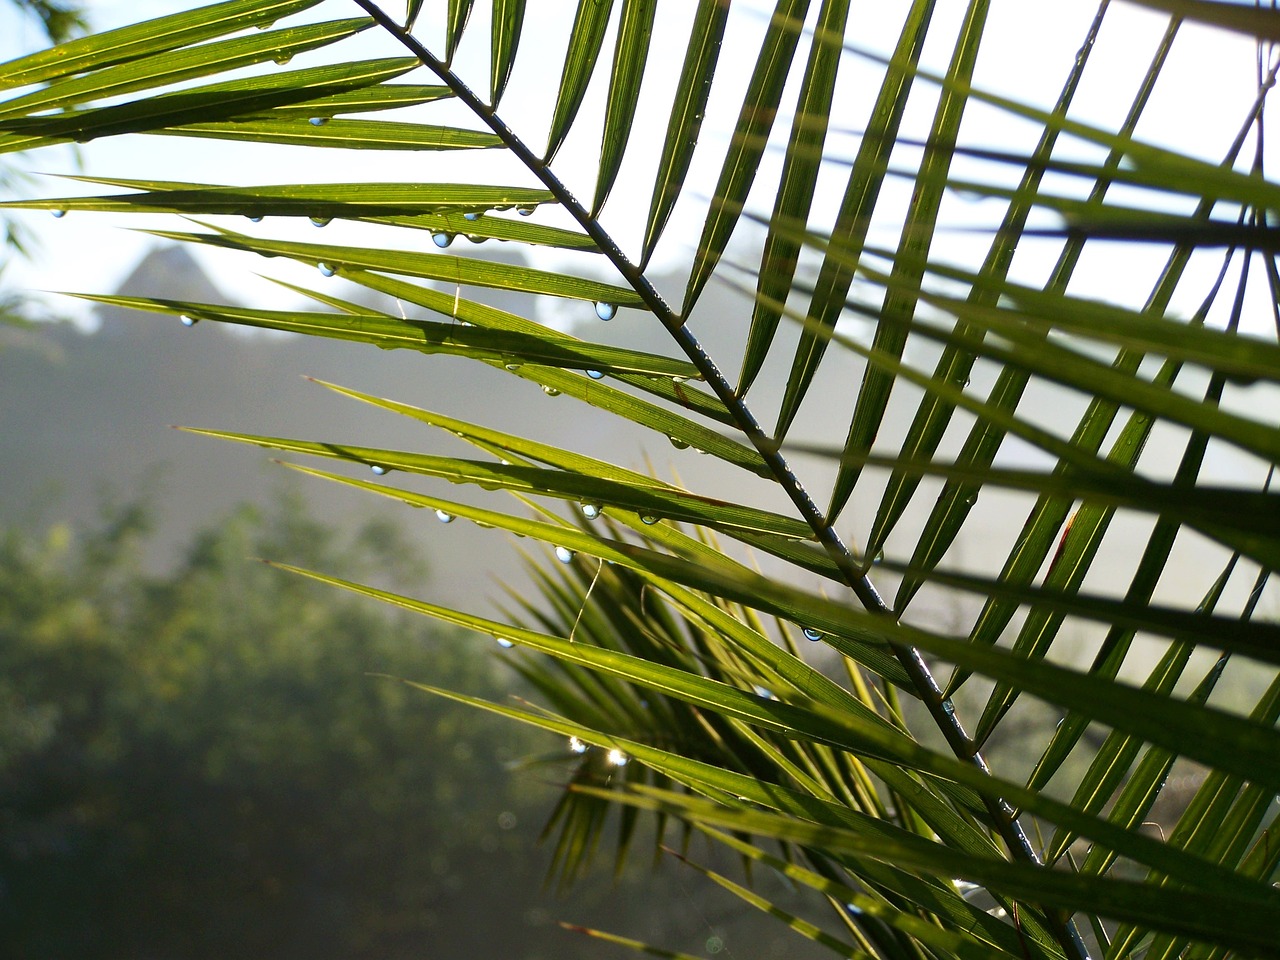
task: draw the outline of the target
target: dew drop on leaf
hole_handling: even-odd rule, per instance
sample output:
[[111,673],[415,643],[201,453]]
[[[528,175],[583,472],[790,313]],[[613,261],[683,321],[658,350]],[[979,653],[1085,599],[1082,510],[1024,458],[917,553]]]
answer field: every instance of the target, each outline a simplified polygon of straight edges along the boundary
[[464,219],[469,221],[473,221],[477,220],[482,216],[482,212],[476,212],[472,212],[464,213]]
[[453,234],[446,232],[437,232],[432,234],[432,239],[435,245],[440,248],[446,248],[452,244],[454,238]]
[[388,470],[385,466],[378,464],[373,464],[370,468],[375,475],[382,476],[387,474]]
[[51,211],[51,215],[56,219],[60,219],[66,216],[67,211],[60,209],[55,209]]
[[309,218],[312,224],[318,228],[322,228],[326,226],[331,222],[332,218],[326,217],[316,217],[314,216]]
[[440,523],[447,524],[453,522],[455,516],[441,509],[438,509],[434,512]]
[[337,268],[330,264],[321,262],[316,265],[324,277],[333,277],[337,272]]
[[586,518],[591,519],[596,519],[601,515],[602,509],[600,505],[592,503],[583,503],[581,506],[581,511]]
[[629,759],[623,751],[614,747],[607,753],[607,760],[610,765],[618,767],[624,766],[628,763]]
[[571,736],[568,741],[568,748],[571,753],[580,755],[586,752],[588,748],[587,744],[575,736]]
[[567,564],[572,562],[575,556],[573,552],[567,548],[560,546],[556,546],[554,551],[557,558],[560,561]]
[[640,518],[642,523],[646,525],[653,525],[657,523],[659,518],[652,515],[642,515]]
[[687,449],[690,445],[689,443],[675,436],[669,436],[668,439],[674,448],[680,450]]
[[329,122],[330,118],[326,117],[311,117],[308,121],[310,125],[317,127],[323,126]]
[[529,217],[534,213],[535,209],[534,207],[526,206],[521,206],[516,209],[517,214],[523,217]]
[[601,380],[604,376],[603,372],[596,370],[587,370],[586,372],[588,377],[594,380]]
[[503,637],[494,637],[499,646],[506,648],[510,648],[514,646],[514,641]]
[[610,321],[616,316],[617,310],[617,305],[603,301],[599,301],[594,304],[596,314],[601,321]]
[[815,642],[822,640],[825,635],[820,631],[811,627],[806,627],[802,628],[803,635],[807,640]]
[[198,318],[185,315],[180,316],[180,322],[185,326],[189,328],[194,326],[198,322]]
[[550,397],[556,397],[561,395],[561,391],[558,389],[545,384],[542,388],[544,394]]

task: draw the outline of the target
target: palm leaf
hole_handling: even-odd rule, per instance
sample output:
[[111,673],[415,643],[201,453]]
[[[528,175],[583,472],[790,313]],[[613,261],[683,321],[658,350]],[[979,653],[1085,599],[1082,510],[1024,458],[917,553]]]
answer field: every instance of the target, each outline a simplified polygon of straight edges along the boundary
[[[771,487],[768,501],[668,482],[494,426],[327,384],[343,395],[464,439],[477,458],[231,431],[203,434],[395,472],[392,485],[296,466],[330,482],[540,541],[559,562],[534,567],[541,600],[515,595],[501,620],[306,571],[302,575],[499,639],[541,705],[487,705],[459,693],[433,692],[540,727],[584,749],[556,751],[569,783],[546,831],[562,881],[582,875],[617,810],[616,865],[631,855],[641,811],[706,833],[741,857],[787,876],[836,910],[825,926],[789,913],[734,878],[704,869],[705,878],[842,955],[1088,957],[1076,913],[1111,955],[1276,956],[1272,796],[1280,789],[1276,626],[1263,599],[1280,554],[1274,492],[1209,470],[1222,448],[1259,469],[1280,460],[1280,433],[1265,409],[1242,407],[1235,390],[1273,391],[1280,380],[1280,347],[1242,332],[1250,273],[1278,289],[1273,221],[1280,185],[1238,161],[1261,125],[1268,75],[1218,165],[1135,137],[1185,19],[1206,18],[1258,38],[1274,37],[1274,13],[1194,0],[1143,0],[1174,14],[1121,124],[1079,120],[1072,106],[1109,8],[1101,2],[1050,110],[973,84],[990,10],[973,0],[948,38],[930,0],[910,3],[890,55],[857,47],[859,9],[839,0],[779,0],[727,72],[720,53],[742,23],[727,0],[701,0],[674,31],[661,4],[579,2],[563,55],[522,45],[527,3],[493,0],[485,101],[458,76],[474,2],[451,0],[430,43],[410,32],[421,4],[407,3],[403,25],[372,0],[354,0],[368,16],[319,23],[304,3],[234,1],[81,40],[0,66],[0,151],[133,133],[366,150],[486,149],[516,170],[501,182],[227,184],[98,177],[95,196],[22,198],[14,207],[216,218],[201,227],[152,231],[164,239],[306,263],[439,318],[397,316],[315,289],[310,309],[274,310],[124,296],[96,300],[189,320],[240,324],[471,359],[586,403],[681,446],[697,447]],[[589,302],[605,320],[624,307],[671,338],[670,355],[566,334],[479,300],[484,289]],[[711,356],[695,334],[733,237],[763,223],[763,249],[748,286],[740,355]],[[1163,244],[1168,260],[1140,309],[1075,291],[1077,265],[1105,241],[1120,259],[1138,244]],[[698,149],[717,177],[699,212],[682,305],[669,306],[648,266],[688,188]],[[593,254],[553,268],[422,251],[425,229],[439,248],[462,236]],[[958,193],[1004,205],[976,264],[953,256],[945,210]],[[1024,495],[993,564],[963,564],[978,497]],[[1190,760],[1206,768],[1203,785],[1167,838],[1141,831],[1170,772]],[[501,108],[519,63],[558,79],[541,131]],[[642,114],[659,95],[652,42],[680,72],[657,109],[666,122],[653,169],[631,162]],[[1034,148],[970,142],[963,115],[975,108],[1033,127]],[[648,203],[632,257],[600,215],[623,181]],[[833,369],[852,382],[832,436],[783,443],[814,428],[817,391]],[[400,486],[400,473],[516,497],[495,509]],[[1123,581],[1097,582],[1124,513],[1148,518],[1140,548],[1125,544]],[[853,66],[879,71],[867,118],[847,117],[840,86]],[[775,194],[753,211],[775,128],[792,109]],[[835,463],[825,512],[796,475],[811,452]],[[366,61],[348,42],[374,24],[410,56]],[[1053,242],[1059,255],[1046,279],[1025,280],[1014,251]],[[272,235],[279,221],[304,217],[341,235],[323,244]],[[871,520],[863,556],[848,547],[834,522],[869,505]],[[1201,588],[1169,596],[1182,545],[1192,537]],[[732,103],[731,135],[717,156],[705,116],[715,102]],[[1017,735],[1030,779],[982,755]],[[946,626],[929,617],[924,597],[977,607]],[[919,68],[928,43],[950,48],[945,76]],[[1144,450],[1175,436],[1176,466],[1153,467]],[[820,649],[845,672],[839,683],[799,655]],[[833,177],[844,190],[831,217],[813,197]],[[761,378],[787,360],[778,400],[762,398]],[[268,66],[313,49],[329,59],[299,70]],[[1051,388],[1076,399],[1044,416],[1034,399]],[[394,239],[376,245],[347,239],[344,220]],[[588,94],[602,60],[611,65],[600,111]],[[1065,717],[1057,731],[1014,726],[1039,713]],[[1036,449],[1037,466],[1001,460],[1017,442]],[[892,218],[897,244],[872,241],[871,222]],[[1217,280],[1198,291],[1193,267],[1216,258]],[[852,157],[834,156],[847,129],[863,128]],[[242,233],[215,219],[227,217],[275,220]],[[1044,852],[1027,837],[1032,818],[1051,833]],[[1089,145],[1101,161],[1064,153],[1068,140]],[[1076,636],[1093,645],[1084,659],[1067,657]],[[923,138],[910,127],[919,112],[933,117]],[[1078,769],[1078,787],[1044,792]],[[418,66],[435,77],[395,82]]]

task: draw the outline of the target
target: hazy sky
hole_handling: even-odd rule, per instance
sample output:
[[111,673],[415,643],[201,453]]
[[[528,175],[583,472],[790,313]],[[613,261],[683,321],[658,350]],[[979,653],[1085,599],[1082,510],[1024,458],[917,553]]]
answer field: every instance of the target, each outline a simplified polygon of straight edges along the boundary
[[[316,151],[138,135],[92,143],[76,151],[59,147],[19,159],[32,170],[54,173],[82,169],[94,175],[238,183],[381,181],[403,179],[450,181],[486,175],[495,183],[528,183],[498,152],[380,154],[349,151]],[[1256,57],[1251,43],[1221,32],[1185,26],[1139,135],[1217,161],[1234,135],[1253,97]],[[1093,5],[1042,0],[993,0],[975,84],[1046,108],[1052,105],[1093,15]],[[112,289],[153,241],[119,226],[174,225],[173,218],[117,218],[80,213],[55,221],[44,213],[29,217],[47,245],[37,264],[14,263],[5,273],[7,284],[95,291]],[[632,246],[649,201],[651,178],[692,4],[685,0],[666,0],[657,14],[670,43],[657,34],[631,153],[605,214],[605,222]],[[1120,122],[1164,28],[1165,18],[1117,0],[1111,6],[1072,115],[1113,129]],[[766,3],[747,0],[736,8],[690,184],[703,197],[714,184],[765,20]],[[570,0],[535,0],[503,113],[540,148],[552,101],[548,93],[560,73],[539,71],[542,56],[563,50],[576,4]],[[581,195],[590,192],[608,69],[597,70],[585,113],[556,163],[561,176]],[[850,53],[843,64],[833,125],[854,132],[863,125],[879,82],[879,69]],[[253,270],[268,270],[297,282],[315,283],[315,274],[274,261],[247,262],[243,256],[202,254],[222,283],[243,296],[280,301],[280,294],[250,277]],[[890,52],[907,2],[854,3],[849,42],[873,50]],[[1034,143],[1035,129],[980,105],[968,107],[964,136],[970,141],[1026,150]],[[187,7],[173,0],[104,0],[88,4],[94,25],[105,28]],[[657,263],[686,261],[700,227],[703,202],[695,196],[681,203]],[[924,57],[925,68],[942,73],[965,3],[942,0]],[[482,2],[457,62],[462,74],[483,88],[487,69],[486,4]],[[241,220],[233,228],[326,241],[374,236],[366,229],[334,223],[321,235],[308,226],[269,222],[256,229]],[[0,7],[0,54],[11,57],[41,44],[37,28],[17,28],[9,4]],[[833,166],[821,179],[814,207],[815,224],[834,213],[843,187],[843,170]],[[936,96],[933,86],[918,83],[907,124],[914,136],[925,137]],[[1108,256],[1086,256],[1079,269],[1078,289],[1115,285]],[[951,222],[962,226],[991,221],[1000,208],[950,197]],[[781,157],[774,150],[757,180],[756,209],[766,214]],[[397,56],[403,51],[372,31],[354,43],[359,56]],[[423,121],[474,124],[450,103],[422,109]],[[969,234],[943,235],[939,248],[959,257],[979,246]],[[330,0],[315,11],[319,18],[355,17],[360,11],[346,0]],[[64,195],[89,189],[48,179],[37,187],[42,196]],[[833,139],[831,152],[851,157],[857,140],[847,135]],[[1129,252],[1150,271],[1164,255]],[[329,52],[297,57],[290,67],[320,62]],[[426,39],[436,34],[427,12],[420,32]],[[887,228],[878,239],[887,246],[896,243],[896,231]],[[790,124],[779,122],[774,138],[784,143]],[[783,105],[795,103],[795,78]],[[421,242],[426,236],[410,235],[397,242]],[[432,83],[425,71],[408,79]],[[1139,302],[1146,291],[1138,284],[1132,296]],[[538,214],[554,223],[554,211]]]

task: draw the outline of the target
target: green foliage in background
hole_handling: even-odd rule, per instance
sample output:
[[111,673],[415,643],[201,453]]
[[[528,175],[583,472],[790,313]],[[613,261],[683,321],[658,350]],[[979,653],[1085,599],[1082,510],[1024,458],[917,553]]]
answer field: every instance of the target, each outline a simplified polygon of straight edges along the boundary
[[[24,14],[38,20],[46,36],[54,43],[65,41],[85,31],[88,25],[82,7],[74,3],[65,4],[43,0],[12,0],[14,6]],[[11,254],[30,257],[34,252],[32,237],[14,217],[0,218],[0,230],[3,234],[3,245],[0,249],[0,272]],[[37,312],[31,298],[22,293],[0,288],[0,324],[25,325]],[[32,184],[20,168],[4,161],[0,166],[0,193],[17,193],[29,191]],[[45,315],[40,319],[51,319]]]
[[[508,827],[542,818],[542,797],[505,768],[533,748],[521,732],[416,695],[402,684],[371,679],[370,673],[449,678],[447,682],[500,695],[493,659],[476,656],[446,631],[323,590],[251,559],[266,554],[391,583],[422,579],[421,555],[387,524],[370,524],[345,543],[307,516],[291,495],[266,512],[246,506],[195,538],[165,574],[147,573],[139,564],[150,521],[143,507],[112,508],[97,529],[79,534],[55,525],[43,539],[11,529],[0,538],[0,951],[12,958],[164,956],[417,957],[428,939],[453,934],[462,956],[473,896],[504,896],[513,877],[535,892],[540,874]],[[531,934],[518,916],[504,943],[512,950]]]
[[[541,6],[506,0],[383,8],[372,1],[234,0],[78,41],[0,67],[0,152],[137,133],[240,141],[248,172],[255,142],[357,150],[368,182],[263,184],[99,178],[102,195],[22,200],[26,208],[195,216],[159,236],[304,263],[400,301],[385,313],[315,289],[312,308],[283,311],[118,296],[92,298],[187,321],[226,322],[469,358],[539,385],[566,418],[573,397],[714,460],[742,482],[695,490],[509,432],[336,387],[352,398],[471,443],[475,458],[369,446],[352,437],[289,438],[205,431],[340,469],[298,468],[312,475],[545,543],[563,563],[502,622],[313,565],[304,575],[516,645],[539,703],[489,702],[442,679],[426,688],[567,737],[583,765],[557,814],[557,867],[571,877],[595,852],[607,804],[622,806],[622,859],[640,811],[699,834],[800,886],[824,912],[799,916],[718,872],[690,867],[841,957],[1280,957],[1276,794],[1280,791],[1280,634],[1268,581],[1280,555],[1280,501],[1269,487],[1280,444],[1274,413],[1280,346],[1252,331],[1280,329],[1275,227],[1280,190],[1267,176],[1262,134],[1280,13],[1203,0],[1145,0],[1168,24],[1123,120],[1108,128],[1077,119],[1070,106],[1115,6],[1103,0],[1049,110],[1002,98],[971,85],[991,10],[970,0],[959,23],[939,28],[933,0],[903,4],[900,37],[888,58],[857,46],[859,11],[843,0],[777,0],[757,48],[724,43],[734,3],[701,0],[676,28],[651,0],[581,1],[559,49],[520,41]],[[1258,42],[1257,100],[1231,105],[1241,133],[1210,162],[1134,138],[1187,19],[1218,21]],[[485,288],[594,304],[598,316],[665,331],[663,355],[568,335],[482,303]],[[477,183],[378,181],[380,151],[488,150],[507,166],[475,164]],[[459,235],[564,249],[569,267],[533,269],[445,251]],[[963,263],[944,242],[945,210],[955,195],[984,197],[1001,214],[972,239],[981,256]],[[513,75],[526,63],[552,78],[543,130],[505,113]],[[836,359],[861,366],[844,390],[837,431],[814,436],[816,388]],[[688,282],[677,305],[655,290],[647,267],[662,243],[688,253]],[[640,96],[664,97],[653,163],[628,168]],[[375,223],[386,240],[299,240],[281,221]],[[1032,143],[976,142],[961,121],[976,107],[1037,133]],[[744,287],[752,302],[740,317],[701,316],[698,300],[715,277]],[[835,80],[852,63],[875,70],[875,103],[847,116]],[[1073,282],[1079,262],[1103,249],[1126,288],[1087,296]],[[739,107],[729,142],[699,137],[713,90]],[[784,157],[779,182],[763,206],[749,199],[772,135]],[[623,192],[650,198],[644,223],[612,233],[609,202]],[[744,267],[726,252],[736,229],[755,223],[764,251]],[[1014,270],[1015,254],[1048,243],[1052,265],[1038,281]],[[920,598],[969,597],[971,611],[941,624]],[[686,180],[696,158],[720,172],[701,206]],[[1172,782],[1191,785],[1166,824],[1146,825]],[[733,324],[732,348],[709,355],[698,335],[710,324]],[[999,545],[994,569],[966,561],[963,535]],[[811,208],[820,179],[844,185],[834,218]],[[471,484],[495,493],[478,507],[421,478]],[[986,748],[1015,735],[1028,762],[989,764]],[[943,77],[918,69],[926,41],[952,49]],[[666,236],[678,203],[695,210],[698,237]],[[810,455],[835,466],[829,490],[798,475],[817,471]],[[1241,466],[1226,483],[1207,468],[1224,450]],[[488,70],[460,75],[464,48],[488,54]],[[808,664],[799,647],[834,658],[835,679]],[[926,137],[903,134],[914,109],[932,116]],[[1145,288],[1136,249],[1164,258]],[[603,116],[584,108],[593,79],[605,89]],[[888,429],[894,404],[906,404],[906,429]],[[780,398],[756,386],[776,366]],[[735,89],[726,59],[751,68]]]

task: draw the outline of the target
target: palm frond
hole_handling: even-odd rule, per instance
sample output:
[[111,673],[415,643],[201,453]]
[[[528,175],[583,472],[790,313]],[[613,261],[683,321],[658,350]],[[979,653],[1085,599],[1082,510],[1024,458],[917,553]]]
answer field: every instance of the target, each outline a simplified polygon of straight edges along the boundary
[[[1119,124],[1085,122],[1073,107],[1113,13],[1100,2],[1050,108],[984,89],[978,77],[1000,11],[979,0],[945,23],[932,0],[906,4],[891,54],[856,46],[861,11],[842,0],[776,0],[748,43],[733,32],[752,16],[726,0],[700,0],[682,15],[647,0],[578,3],[561,46],[529,43],[535,10],[521,0],[451,0],[432,29],[416,25],[419,2],[393,15],[372,0],[353,0],[365,16],[316,21],[310,0],[235,0],[100,35],[0,66],[0,151],[136,134],[359,150],[462,152],[494,161],[461,182],[208,183],[84,177],[97,194],[20,199],[6,207],[199,217],[199,227],[151,231],[162,239],[298,262],[400,302],[400,316],[325,290],[306,290],[310,308],[284,311],[128,296],[88,298],[173,318],[253,326],[466,358],[606,411],[627,426],[709,454],[768,495],[669,482],[494,426],[325,383],[330,390],[472,444],[475,458],[371,446],[352,438],[289,439],[226,429],[198,433],[336,463],[334,471],[292,467],[317,478],[542,542],[551,558],[534,566],[541,601],[516,596],[503,620],[303,570],[297,573],[498,639],[541,704],[484,704],[462,693],[422,688],[571,739],[553,754],[568,784],[548,827],[554,870],[567,881],[589,866],[616,811],[618,865],[636,848],[643,811],[655,815],[654,848],[673,822],[791,879],[836,913],[818,925],[714,869],[705,878],[842,956],[1132,956],[1276,956],[1280,733],[1272,570],[1280,556],[1271,468],[1280,458],[1274,403],[1280,347],[1256,333],[1249,284],[1265,280],[1267,321],[1280,324],[1275,228],[1280,186],[1266,176],[1261,122],[1276,69],[1259,69],[1255,99],[1239,104],[1240,130],[1215,163],[1140,137],[1147,108],[1178,62],[1170,55],[1198,18],[1274,41],[1275,12],[1193,0],[1141,0],[1172,15]],[[621,348],[590,327],[576,337],[483,301],[484,291],[552,298],[662,331],[668,350]],[[1102,250],[1119,261],[1154,245],[1166,256],[1140,302],[1081,288],[1082,263]],[[698,237],[678,308],[661,295],[651,263],[685,221]],[[565,256],[553,268],[443,252],[458,237],[525,244]],[[723,318],[706,306],[719,279],[738,287],[742,335],[713,357],[698,334]],[[541,127],[509,112],[512,76],[527,63],[554,80]],[[1171,775],[1194,768],[1200,787],[1163,837],[1144,829]],[[981,141],[971,115],[1025,125],[1033,146]],[[850,115],[842,90],[853,68],[877,71],[864,116]],[[1001,210],[986,227],[957,229],[949,211],[969,196]],[[477,505],[420,489],[440,479],[515,498]],[[301,242],[284,228],[304,218],[339,234],[332,243]],[[617,213],[622,183],[645,207],[636,225]],[[709,136],[708,110],[730,103],[727,139]],[[763,246],[748,264],[730,245],[755,228]],[[689,183],[701,165],[715,180],[701,208]],[[951,51],[945,73],[922,67],[931,43]],[[675,81],[663,94],[653,50],[660,41]],[[1051,251],[1037,278],[1020,264],[1025,250]],[[1222,450],[1256,475],[1214,473]],[[466,79],[476,44],[489,55],[475,87]],[[389,238],[378,246],[342,232],[350,222]],[[831,490],[811,493],[796,472],[803,463]],[[963,555],[976,538],[995,545],[981,563]],[[324,62],[292,70],[274,66],[314,52]],[[952,604],[952,624],[927,608]],[[637,135],[655,114],[659,137]]]

